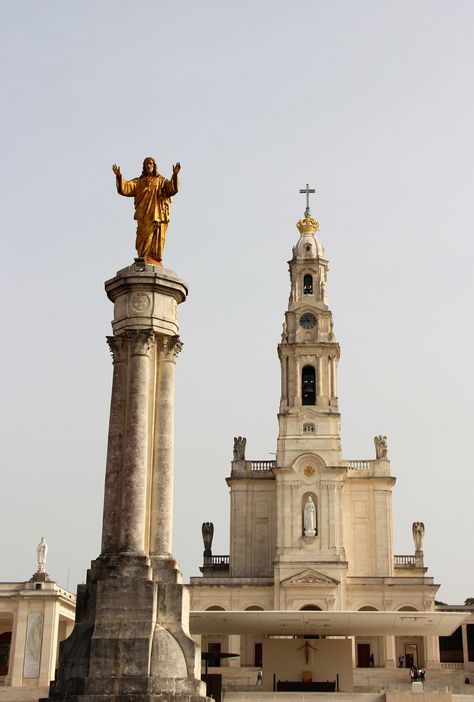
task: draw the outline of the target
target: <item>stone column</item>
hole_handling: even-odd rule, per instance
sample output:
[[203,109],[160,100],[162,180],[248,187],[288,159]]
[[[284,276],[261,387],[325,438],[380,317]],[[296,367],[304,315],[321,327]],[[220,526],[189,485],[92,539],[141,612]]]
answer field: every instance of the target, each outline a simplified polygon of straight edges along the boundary
[[463,662],[465,668],[469,662],[469,654],[468,643],[467,628],[467,624],[462,624],[461,627],[462,636],[463,658]]
[[[327,483],[322,483],[321,488],[321,497],[320,520],[321,526],[320,530],[321,538],[321,549],[327,549],[330,545],[330,540],[329,536],[330,532],[330,498],[329,487]],[[323,516],[324,518],[324,524],[323,521]]]
[[[59,702],[122,702],[133,698],[134,702],[202,702],[206,689],[201,681],[199,652],[189,633],[189,596],[171,553],[173,461],[173,421],[175,353],[179,350],[177,306],[186,299],[187,287],[172,271],[157,268],[140,259],[105,283],[107,294],[114,304],[113,335],[109,340],[114,359],[114,367],[104,501],[102,552],[92,563],[85,584],[78,587],[75,628],[61,645],[57,677],[50,687],[50,701]],[[152,558],[156,553],[162,560]]]
[[[230,634],[228,637],[228,646],[227,651],[234,653],[240,653],[241,645],[241,635]],[[240,663],[239,659],[237,657],[228,659],[229,663],[228,662],[229,667],[239,667]]]
[[343,484],[337,484],[334,486],[335,492],[335,505],[334,503],[335,511],[334,519],[335,525],[335,548],[342,549],[344,545],[343,536]]
[[356,641],[355,636],[351,636],[350,639],[351,639],[352,659],[352,667],[354,670],[357,666],[357,656]]
[[396,657],[396,643],[395,636],[385,636],[385,668],[396,668],[397,664]]
[[9,662],[9,667],[7,679],[9,685],[14,686],[21,686],[23,681],[23,676],[24,654],[25,649],[28,615],[28,601],[18,602],[17,610],[14,615]]
[[161,336],[157,343],[157,383],[156,392],[160,402],[156,414],[154,435],[155,439],[153,462],[154,467],[151,502],[151,517],[150,556],[170,557],[172,548],[173,483],[174,473],[174,381],[176,357],[182,347],[178,336],[169,337]]
[[113,376],[110,411],[104,498],[102,539],[101,554],[119,553],[119,531],[117,527],[120,519],[121,504],[122,456],[123,447],[126,376],[126,365],[128,346],[125,335],[115,337],[110,335],[107,339],[113,358]]
[[292,380],[295,385],[293,388],[293,398],[291,404],[292,407],[301,405],[302,401],[302,369],[304,366],[304,364],[299,357],[293,357],[292,360],[293,371],[292,374]]
[[337,486],[334,484],[327,485],[328,497],[328,506],[329,528],[329,542],[328,544],[329,548],[334,548],[336,545],[336,517],[335,502],[337,494]]
[[439,638],[436,636],[427,636],[423,638],[424,642],[425,656],[425,666],[432,670],[436,670],[441,668],[440,660],[439,643]]
[[56,666],[56,657],[58,641],[59,615],[59,603],[53,600],[45,603],[44,613],[43,632],[40,669],[38,684],[41,686],[47,686],[52,678],[53,679]]
[[316,392],[316,405],[322,406],[322,401],[323,393],[325,392],[325,388],[323,386],[323,368],[322,357],[319,353],[317,356],[317,369]]
[[335,393],[334,392],[334,384],[335,380],[334,367],[334,360],[332,356],[328,356],[327,360],[328,364],[328,376],[329,384],[328,391],[329,401],[334,398]]
[[281,360],[281,403],[283,407],[288,405],[289,392],[288,391],[288,371],[289,361],[288,356],[285,355]]
[[151,330],[131,330],[126,332],[130,345],[130,375],[128,391],[128,407],[124,456],[120,538],[119,548],[121,553],[145,554],[145,526],[146,512],[148,440],[148,380],[150,353],[154,338]]
[[331,359],[332,369],[332,397],[335,398],[337,397],[337,361],[336,357],[332,357]]

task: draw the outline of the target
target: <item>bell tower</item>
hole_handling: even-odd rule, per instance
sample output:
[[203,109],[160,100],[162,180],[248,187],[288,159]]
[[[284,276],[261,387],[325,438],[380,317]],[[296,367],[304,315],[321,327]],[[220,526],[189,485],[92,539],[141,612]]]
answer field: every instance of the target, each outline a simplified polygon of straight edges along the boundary
[[299,192],[306,193],[306,209],[303,217],[297,224],[300,235],[289,264],[291,287],[288,308],[286,312],[281,342],[277,348],[281,366],[281,397],[279,411],[279,432],[277,448],[277,466],[282,467],[291,466],[296,458],[306,451],[319,454],[327,466],[339,466],[341,459],[340,421],[337,394],[337,366],[341,351],[334,335],[332,314],[328,306],[326,289],[328,269],[328,262],[324,256],[324,249],[317,237],[319,223],[312,217],[309,206],[309,194],[315,192],[307,187]]

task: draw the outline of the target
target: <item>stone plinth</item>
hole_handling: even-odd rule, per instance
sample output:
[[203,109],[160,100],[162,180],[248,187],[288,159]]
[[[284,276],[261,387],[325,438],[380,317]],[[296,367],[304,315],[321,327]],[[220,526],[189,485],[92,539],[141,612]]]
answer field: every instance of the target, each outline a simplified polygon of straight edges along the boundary
[[105,487],[101,556],[91,564],[85,585],[79,585],[75,629],[61,647],[58,674],[50,689],[50,699],[91,702],[192,701],[205,699],[205,685],[201,682],[199,649],[189,634],[187,594],[171,552],[173,481],[174,368],[181,343],[178,336],[177,305],[186,299],[187,287],[173,272],[136,260],[135,264],[121,271],[105,284],[107,294],[114,304],[113,336],[107,338],[114,362]]

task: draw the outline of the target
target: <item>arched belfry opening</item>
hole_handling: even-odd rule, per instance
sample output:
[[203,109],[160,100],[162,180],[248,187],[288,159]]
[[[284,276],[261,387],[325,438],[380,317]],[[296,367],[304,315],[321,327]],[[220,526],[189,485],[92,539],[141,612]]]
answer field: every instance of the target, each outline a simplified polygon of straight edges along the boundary
[[303,280],[303,294],[306,295],[312,295],[313,293],[313,278],[311,274],[305,274]]
[[316,396],[317,392],[316,385],[316,372],[314,366],[307,365],[302,368],[301,383],[301,389],[302,405],[316,405]]

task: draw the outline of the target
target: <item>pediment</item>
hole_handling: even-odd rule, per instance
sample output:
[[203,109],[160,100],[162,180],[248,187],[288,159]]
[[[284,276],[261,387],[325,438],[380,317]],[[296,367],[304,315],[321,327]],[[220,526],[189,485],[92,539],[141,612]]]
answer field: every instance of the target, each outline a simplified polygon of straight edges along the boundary
[[328,576],[313,569],[307,569],[297,574],[289,577],[281,582],[281,585],[285,587],[291,586],[310,585],[338,586],[340,582]]

